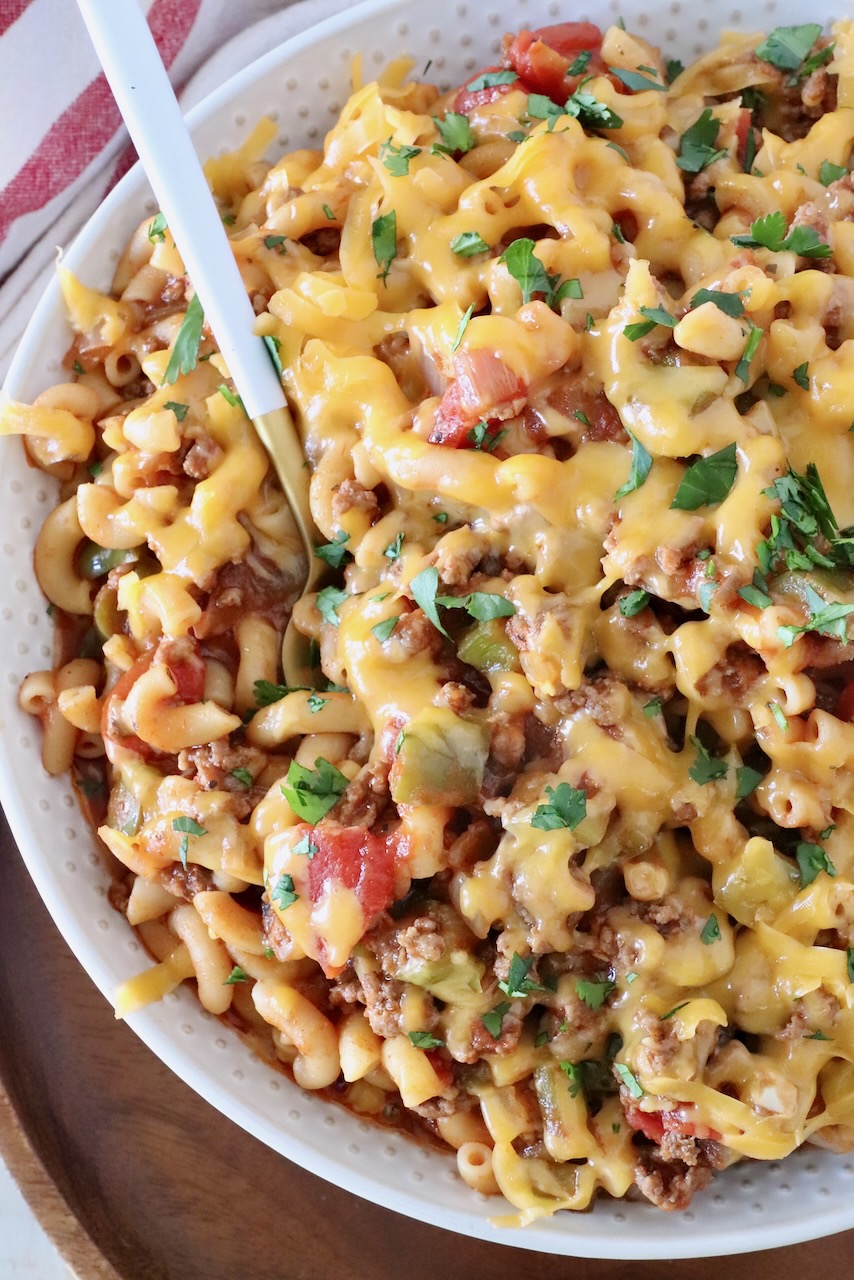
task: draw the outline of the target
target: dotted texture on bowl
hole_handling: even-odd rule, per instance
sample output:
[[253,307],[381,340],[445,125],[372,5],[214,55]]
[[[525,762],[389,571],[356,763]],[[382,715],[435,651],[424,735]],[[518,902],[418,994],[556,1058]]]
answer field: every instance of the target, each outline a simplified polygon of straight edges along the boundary
[[[312,1171],[380,1204],[464,1233],[499,1242],[576,1256],[640,1258],[683,1257],[761,1249],[854,1226],[854,1162],[812,1148],[781,1163],[741,1165],[720,1176],[686,1213],[664,1214],[643,1203],[600,1200],[591,1214],[558,1216],[517,1232],[496,1227],[490,1220],[505,1207],[464,1187],[452,1160],[376,1128],[300,1090],[262,1063],[184,989],[129,1020],[139,1035],[185,1082],[255,1136]],[[686,61],[713,45],[724,27],[751,29],[803,21],[804,9],[796,0],[769,0],[750,10],[708,5],[702,18],[685,0],[606,0],[606,4],[573,6],[552,0],[418,1],[390,4],[388,0],[355,8],[269,54],[206,100],[190,117],[199,154],[210,156],[239,145],[254,121],[267,114],[278,121],[280,149],[318,144],[348,96],[351,58],[361,50],[367,75],[401,52],[413,55],[417,71],[431,57],[431,74],[445,91],[476,68],[494,61],[504,31],[554,22],[566,17],[603,22],[622,16],[629,26]],[[66,780],[47,778],[40,764],[38,726],[17,708],[16,691],[24,674],[50,664],[53,631],[31,569],[34,537],[56,494],[51,481],[26,465],[18,440],[2,440],[0,455],[0,643],[7,662],[0,685],[0,789],[3,805],[36,885],[70,946],[107,998],[140,967],[142,952],[126,922],[108,906],[106,873]],[[143,175],[135,170],[120,183],[66,255],[65,264],[91,286],[108,287],[117,253],[138,221],[156,207]],[[9,396],[28,401],[55,380],[70,338],[57,286],[51,286],[35,314],[6,383]],[[827,22],[847,6],[815,0],[808,16]]]

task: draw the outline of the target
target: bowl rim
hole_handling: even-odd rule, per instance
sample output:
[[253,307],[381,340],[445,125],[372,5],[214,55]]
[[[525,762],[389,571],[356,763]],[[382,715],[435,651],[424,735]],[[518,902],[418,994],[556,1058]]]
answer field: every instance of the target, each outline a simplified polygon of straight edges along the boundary
[[[651,1206],[639,1206],[665,1228],[668,1221],[685,1223],[680,1232],[641,1234],[637,1237],[608,1235],[605,1221],[599,1231],[579,1235],[572,1228],[579,1218],[592,1221],[592,1215],[563,1213],[515,1231],[468,1208],[447,1208],[406,1189],[400,1180],[381,1179],[376,1169],[354,1170],[303,1138],[274,1126],[221,1082],[213,1070],[200,1065],[180,1043],[176,1031],[179,1012],[157,1004],[124,1018],[133,1031],[182,1081],[248,1133],[307,1170],[363,1198],[423,1222],[429,1210],[431,1224],[492,1243],[557,1255],[610,1259],[681,1259],[746,1253],[814,1239],[854,1227],[854,1201],[788,1218],[784,1223],[748,1222],[722,1230],[719,1224],[699,1225],[695,1219],[702,1216],[702,1198],[688,1222],[682,1213],[665,1215]],[[14,782],[10,753],[14,750],[8,725],[11,698],[6,694],[5,714],[0,721],[0,798],[19,852],[51,917],[77,959],[110,1004],[119,976],[100,956],[59,881],[43,851],[44,839],[24,794]],[[278,44],[224,81],[186,114],[193,134],[238,101],[244,90],[272,70],[296,61],[301,53],[324,38],[358,30],[363,21],[386,14],[404,13],[420,0],[361,0]],[[99,241],[107,241],[99,256],[104,259],[114,215],[129,203],[138,213],[151,191],[138,161],[108,194],[75,237],[61,261],[72,270],[92,255]],[[38,358],[42,336],[63,308],[58,277],[54,275],[45,289],[18,344],[3,386],[3,395],[11,398]],[[198,1008],[197,999],[183,987],[179,1003]],[[19,447],[17,440],[5,440],[0,448]]]

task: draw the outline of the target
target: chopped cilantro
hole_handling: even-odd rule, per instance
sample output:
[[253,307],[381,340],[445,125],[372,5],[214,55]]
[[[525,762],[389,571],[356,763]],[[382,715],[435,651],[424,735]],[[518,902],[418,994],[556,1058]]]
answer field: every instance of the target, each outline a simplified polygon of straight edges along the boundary
[[666,64],[665,73],[668,84],[672,84],[685,69],[683,63],[678,59],[669,59]]
[[825,187],[838,180],[844,177],[849,172],[845,166],[835,164],[825,159],[820,166],[818,176],[819,180]]
[[481,1020],[484,1026],[493,1039],[497,1041],[500,1037],[502,1033],[503,1019],[510,1008],[510,1004],[506,1001],[502,1001],[491,1010],[485,1013],[481,1016]]
[[316,692],[312,692],[307,700],[308,709],[311,714],[317,714],[330,700],[323,697]]
[[572,76],[582,75],[586,72],[592,57],[592,51],[588,50],[582,50],[570,65],[567,70],[567,75]]
[[383,553],[384,557],[391,561],[395,561],[400,557],[405,537],[404,531],[399,531],[392,542],[386,546]]
[[641,1098],[644,1094],[644,1090],[633,1073],[627,1065],[620,1063],[615,1063],[614,1068],[621,1080],[628,1090],[631,1097],[637,1099]]
[[483,73],[465,86],[468,92],[477,92],[488,88],[515,83],[520,78],[515,71],[505,70],[500,71]]
[[348,785],[347,777],[323,757],[315,759],[315,769],[311,770],[293,760],[290,764],[285,782],[281,784],[281,790],[294,813],[307,822],[314,824],[320,821],[335,805]]
[[670,505],[671,509],[676,509],[693,511],[702,506],[722,502],[728,495],[735,481],[738,467],[736,455],[736,446],[734,442],[711,455],[700,459],[689,467],[684,474]]
[[615,76],[628,88],[633,92],[640,92],[648,90],[654,90],[660,92],[666,92],[666,86],[658,81],[637,71],[629,71],[609,66],[610,73]]
[[598,129],[617,129],[622,127],[623,119],[607,105],[599,101],[591,94],[582,89],[583,82],[566,101],[564,109],[565,113],[577,119],[583,128]]
[[847,642],[848,634],[846,618],[854,611],[854,604],[845,604],[837,602],[828,603],[806,582],[805,587],[805,596],[810,612],[807,622],[800,626],[778,626],[777,634],[786,648],[791,647],[798,635],[812,631]]
[[736,771],[736,800],[743,800],[750,796],[763,779],[763,774],[748,766],[739,766]]
[[698,118],[681,137],[677,164],[685,173],[696,174],[728,154],[727,150],[716,147],[721,122],[713,116],[711,108],[706,108]]
[[553,301],[560,277],[549,272],[534,252],[536,246],[533,240],[523,237],[512,242],[498,260],[506,266],[510,274],[520,286],[524,303],[530,302],[534,293],[542,293],[550,306]]
[[628,433],[632,441],[631,465],[628,480],[615,492],[615,500],[620,500],[631,492],[641,487],[647,478],[652,465],[652,457],[633,433],[629,431]]
[[585,790],[575,788],[562,781],[556,788],[546,787],[545,792],[549,802],[539,805],[531,819],[531,826],[536,829],[548,831],[564,828],[574,830],[586,817],[587,794]]
[[311,860],[319,851],[319,846],[312,841],[310,835],[306,834],[293,847],[293,853],[299,856],[306,856]]
[[163,242],[165,238],[165,231],[167,227],[165,216],[162,211],[157,213],[149,225],[147,231],[148,240],[153,244],[157,242]]
[[735,376],[746,384],[749,378],[750,365],[757,352],[764,333],[763,329],[748,319],[749,333],[745,348],[735,368]]
[[346,545],[350,537],[349,533],[339,529],[334,535],[332,542],[315,547],[315,555],[336,570],[341,567],[347,555]]
[[534,962],[534,955],[524,958],[514,951],[507,979],[499,982],[499,988],[507,995],[512,998],[523,998],[528,995],[537,992],[544,992],[548,989],[527,976]]
[[507,433],[506,429],[493,434],[488,423],[483,420],[478,423],[467,433],[466,441],[479,451],[492,452]]
[[174,383],[180,375],[187,375],[196,368],[204,321],[204,312],[198,295],[194,295],[187,307],[184,317],[174,343],[161,385]]
[[299,896],[294,890],[293,877],[289,874],[283,872],[270,894],[270,901],[281,910],[285,910],[298,900]]
[[273,683],[266,680],[256,680],[253,687],[256,704],[260,709],[280,700],[290,693],[298,690],[300,687],[293,688]]
[[821,25],[817,23],[808,23],[797,26],[782,26],[773,30],[755,50],[757,57],[781,70],[798,70],[812,48],[821,32]]
[[244,970],[239,966],[235,965],[228,976],[224,981],[224,985],[232,985],[248,981],[248,976]]
[[575,982],[575,989],[576,993],[586,1006],[593,1011],[600,1009],[608,997],[616,988],[616,983],[610,979],[605,979],[597,981],[582,980]]
[[325,622],[335,627],[340,626],[337,611],[340,606],[348,597],[347,591],[330,585],[318,592],[315,600],[316,606]]
[[663,702],[661,696],[650,699],[643,707],[642,710],[645,717],[650,719],[662,713],[663,707]]
[[396,213],[394,209],[390,212],[377,218],[372,222],[371,237],[373,251],[376,263],[379,268],[377,276],[385,284],[393,261],[397,255],[397,234]]
[[468,118],[465,114],[454,112],[447,112],[443,120],[433,116],[433,121],[442,140],[441,145],[434,144],[436,150],[452,153],[466,153],[475,146],[475,138]]
[[744,314],[744,307],[740,293],[734,292],[725,292],[701,288],[694,295],[690,303],[690,309],[694,309],[708,302],[712,302],[717,308],[730,317],[739,318]]
[[836,869],[826,852],[821,846],[808,842],[799,842],[796,847],[795,854],[800,874],[800,884],[802,888],[809,886],[817,877],[822,870],[832,877],[836,876]]
[[808,362],[804,362],[792,371],[792,378],[798,386],[805,390],[809,390],[809,385]]
[[728,769],[728,765],[726,761],[712,755],[705,747],[696,735],[691,735],[690,741],[696,752],[696,761],[689,770],[689,777],[699,785],[705,785],[710,782],[719,780],[726,776]]
[[622,616],[628,618],[634,617],[640,612],[647,607],[650,598],[648,592],[642,589],[638,589],[621,598],[619,602],[619,610]]
[[164,403],[164,408],[173,412],[176,418],[179,423],[183,422],[187,414],[189,407],[187,404],[172,401],[168,401]]
[[721,939],[721,934],[719,924],[716,916],[713,912],[708,918],[700,934],[701,943],[709,945]]
[[218,391],[231,406],[238,408],[245,413],[245,407],[241,397],[230,389],[227,385],[223,383],[218,387]]
[[284,371],[279,352],[280,352],[281,342],[279,338],[274,335],[263,335],[263,341],[269,356],[277,375],[281,378]]
[[488,252],[490,248],[477,231],[469,231],[458,234],[450,243],[451,250],[460,257],[470,257],[482,252]]
[[263,243],[266,248],[270,250],[277,250],[280,255],[284,254],[286,250],[285,246],[287,237],[283,235],[269,235],[264,237]]
[[659,1021],[665,1021],[670,1019],[687,1006],[691,1000],[687,1000],[679,1004],[660,1016]]
[[395,146],[390,136],[379,148],[379,157],[387,170],[394,176],[408,176],[410,161],[421,154],[421,148],[408,145]]
[[253,785],[254,781],[253,776],[249,770],[243,767],[232,770],[230,775],[243,786],[248,789]]
[[324,214],[327,219],[331,221],[336,221],[336,215],[327,203],[323,203],[321,207]]
[[783,732],[788,731],[789,725],[788,719],[777,701],[770,701],[767,706],[779,727]]
[[444,1046],[445,1042],[441,1039],[434,1037],[430,1032],[424,1031],[412,1031],[407,1033],[409,1039],[414,1047],[424,1050],[438,1048]]
[[775,211],[753,221],[749,233],[730,237],[733,243],[741,247],[766,248],[773,252],[789,251],[804,257],[825,258],[830,257],[832,253],[830,246],[821,240],[817,233],[812,227],[795,226],[787,236],[786,217],[781,211]]
[[451,352],[456,352],[459,347],[474,310],[474,304],[470,304],[461,318],[456,335],[451,347]]
[[372,634],[382,643],[388,640],[393,632],[399,620],[399,615],[394,615],[372,626],[370,629]]
[[442,623],[438,613],[437,603],[438,581],[439,577],[437,567],[429,566],[418,573],[411,581],[409,585],[409,590],[412,597],[424,613],[441,633],[447,637],[448,633]]

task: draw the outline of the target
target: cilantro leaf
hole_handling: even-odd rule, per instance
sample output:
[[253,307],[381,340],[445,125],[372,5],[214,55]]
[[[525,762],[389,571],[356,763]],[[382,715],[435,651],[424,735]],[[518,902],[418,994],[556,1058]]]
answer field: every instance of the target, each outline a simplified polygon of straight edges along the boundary
[[391,543],[386,546],[383,553],[384,557],[393,562],[400,557],[405,539],[405,535],[403,531],[399,531]]
[[678,59],[671,59],[667,61],[665,71],[667,81],[669,85],[673,83],[676,78],[684,72],[684,64]]
[[510,1004],[506,1001],[502,1001],[491,1010],[481,1015],[481,1020],[484,1026],[493,1039],[497,1041],[500,1037],[502,1033],[503,1019],[510,1008]]
[[278,250],[280,256],[286,252],[286,248],[282,247],[286,244],[287,237],[280,234],[265,236],[263,242],[265,247],[270,250]]
[[648,592],[642,589],[638,589],[621,598],[619,602],[619,609],[620,613],[623,617],[630,618],[635,616],[640,612],[647,607],[650,598]]
[[844,643],[848,641],[847,617],[854,612],[854,605],[837,602],[828,603],[807,583],[805,592],[810,611],[807,622],[800,626],[779,626],[776,632],[786,648],[791,647],[797,636],[811,631],[840,640]]
[[710,915],[703,928],[700,935],[701,942],[707,946],[721,939],[721,934],[719,924],[716,916],[714,913]]
[[635,1099],[641,1098],[644,1094],[644,1090],[633,1073],[627,1065],[620,1063],[614,1063],[614,1069],[628,1090],[631,1097]]
[[749,233],[731,237],[731,242],[741,247],[766,248],[773,252],[789,251],[803,257],[827,258],[832,255],[832,248],[823,241],[812,227],[804,226],[795,226],[787,236],[785,215],[780,211],[775,211],[753,222]]
[[555,788],[547,786],[545,790],[549,803],[539,805],[532,816],[530,824],[533,828],[548,831],[566,828],[574,831],[586,817],[587,794],[585,790],[574,788],[564,781]]
[[459,347],[474,310],[474,304],[470,304],[461,318],[456,335],[451,347],[451,352],[456,352]]
[[592,57],[592,50],[582,50],[576,57],[567,70],[567,75],[572,76],[582,75],[586,72]]
[[194,295],[187,307],[184,318],[177,334],[161,385],[174,383],[180,375],[187,375],[196,368],[204,321],[204,312],[198,295]]
[[316,606],[325,622],[335,627],[339,627],[339,621],[337,610],[348,597],[348,591],[330,585],[316,594]]
[[164,241],[167,227],[165,216],[162,211],[158,212],[150,223],[147,230],[147,237],[152,244]]
[[239,966],[235,965],[228,976],[224,981],[224,985],[232,985],[248,981],[248,976],[244,970]]
[[566,298],[577,300],[583,299],[584,295],[581,283],[578,278],[568,278],[562,282],[556,291],[554,297],[554,301],[558,302],[562,301]]
[[464,606],[471,616],[479,621],[489,621],[497,618],[513,616],[517,611],[514,604],[498,593],[475,591],[465,598]]
[[700,459],[689,467],[684,474],[669,508],[693,511],[702,506],[722,502],[728,495],[735,481],[738,468],[735,442],[711,455]]
[[755,50],[757,57],[781,70],[797,70],[809,53],[821,32],[821,25],[817,23],[808,23],[799,26],[779,27],[773,30]]
[[404,144],[396,147],[390,136],[379,148],[379,157],[387,170],[394,176],[408,176],[410,161],[421,154],[421,148]]
[[511,962],[507,979],[499,982],[499,988],[507,995],[512,998],[523,998],[527,995],[537,992],[544,992],[548,989],[527,976],[534,962],[534,955],[524,958],[514,952]]
[[312,692],[307,700],[308,709],[311,714],[317,714],[329,701],[329,699],[322,697],[318,692]]
[[331,221],[335,221],[337,216],[328,204],[323,203],[321,207],[326,218]]
[[643,706],[642,710],[645,717],[651,719],[658,714],[662,714],[663,704],[663,699],[659,696],[651,699]]
[[792,377],[796,384],[804,390],[809,390],[809,385],[808,362],[804,362],[793,370]]
[[562,1059],[559,1063],[560,1070],[567,1076],[570,1082],[569,1087],[570,1098],[577,1098],[583,1087],[583,1074],[581,1068],[581,1064],[576,1064]]
[[432,1049],[444,1046],[445,1042],[441,1039],[434,1037],[430,1032],[424,1031],[408,1032],[408,1037],[414,1047],[425,1050]]
[[179,423],[183,422],[189,409],[189,405],[172,401],[168,401],[164,403],[164,408],[173,412],[176,418]]
[[306,856],[311,860],[319,851],[319,846],[312,841],[310,835],[306,834],[293,847],[293,853],[300,856]]
[[507,266],[508,271],[520,286],[524,303],[529,303],[534,293],[543,293],[549,306],[554,297],[558,277],[548,271],[535,253],[535,242],[527,238],[521,238],[512,242],[497,261]]
[[764,775],[749,766],[739,766],[736,771],[736,800],[744,800],[751,795],[762,781]]
[[290,687],[273,683],[266,680],[256,680],[253,687],[256,704],[260,708],[268,706],[280,700],[292,692],[301,691],[302,687]]
[[616,983],[609,979],[597,981],[580,980],[575,983],[575,992],[586,1006],[593,1011],[600,1009],[609,995],[616,989]]
[[332,542],[315,547],[315,555],[334,569],[340,568],[347,556],[346,544],[350,537],[349,533],[339,529],[335,534]]
[[641,487],[647,478],[652,465],[652,457],[633,433],[629,431],[628,433],[632,441],[631,465],[628,480],[615,492],[615,500],[620,500],[629,493]]
[[448,633],[442,623],[438,613],[436,597],[437,597],[439,576],[436,566],[430,566],[420,571],[411,581],[409,585],[409,590],[412,597],[424,613],[441,633],[448,638]]
[[284,371],[279,352],[281,345],[280,339],[274,335],[263,335],[263,341],[275,370],[281,379]]
[[299,896],[294,890],[293,877],[285,872],[279,879],[270,894],[270,901],[284,911],[298,900]]
[[740,318],[744,313],[744,307],[740,293],[716,291],[701,287],[694,295],[690,303],[690,309],[694,309],[710,301],[725,314],[734,318]]
[[254,778],[250,771],[245,768],[236,768],[231,771],[230,777],[232,777],[247,789],[251,787],[254,783]]
[[224,382],[218,388],[219,392],[227,402],[233,407],[239,408],[245,413],[245,407],[241,397],[230,389]]
[[750,364],[755,356],[762,339],[765,330],[748,320],[750,326],[748,339],[741,357],[738,362],[735,369],[735,376],[746,384],[749,379]]
[[716,147],[721,122],[713,116],[711,108],[706,108],[695,122],[681,137],[677,162],[678,167],[688,174],[697,174],[710,165],[728,154],[727,150]]
[[202,827],[199,823],[190,817],[186,816],[182,816],[172,820],[172,828],[174,831],[188,834],[196,836],[202,836],[207,834],[206,829]]
[[291,808],[296,815],[312,825],[320,821],[335,805],[348,785],[347,777],[323,757],[315,759],[315,769],[311,770],[293,760],[290,764],[285,782],[281,784],[281,789]]
[[501,85],[508,85],[514,83],[520,78],[515,71],[505,70],[495,72],[486,72],[477,77],[465,86],[467,91],[474,92]]
[[666,92],[666,85],[636,71],[630,71],[612,67],[608,67],[609,72],[616,77],[628,88],[633,92],[641,92],[647,90],[654,90],[660,92]]
[[394,615],[377,623],[370,628],[372,634],[382,643],[388,640],[393,632],[399,620],[399,615]]
[[799,842],[796,847],[795,854],[800,874],[800,884],[802,888],[809,886],[817,877],[822,870],[832,877],[836,876],[836,870],[825,850],[816,844],[808,842]]
[[377,276],[385,285],[392,263],[397,255],[397,235],[396,210],[390,212],[377,218],[372,222],[371,237],[373,251],[376,263],[379,268]]
[[818,176],[820,183],[826,187],[844,177],[849,172],[845,166],[835,164],[825,159],[820,166]]
[[622,127],[624,121],[616,112],[579,86],[566,102],[564,109],[565,113],[577,119],[583,128],[598,129],[617,129]]
[[450,243],[451,250],[460,257],[470,257],[482,252],[488,252],[490,248],[477,231],[461,232]]
[[726,776],[728,769],[728,765],[726,761],[712,755],[705,747],[697,736],[691,735],[690,741],[697,754],[695,762],[689,770],[689,777],[699,785],[705,785],[710,782],[719,780]]
[[475,146],[475,138],[468,118],[465,114],[454,112],[447,112],[444,119],[432,117],[433,121],[442,140],[441,149],[451,153],[466,153]]
[[507,433],[507,429],[500,430],[494,434],[489,424],[485,420],[481,420],[467,433],[466,441],[479,451],[492,452]]

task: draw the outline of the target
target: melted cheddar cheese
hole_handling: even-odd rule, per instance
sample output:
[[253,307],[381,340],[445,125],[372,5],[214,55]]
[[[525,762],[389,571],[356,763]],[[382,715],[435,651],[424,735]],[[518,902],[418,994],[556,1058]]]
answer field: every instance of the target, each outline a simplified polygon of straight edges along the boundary
[[[21,700],[44,720],[49,768],[72,767],[89,795],[106,786],[100,835],[134,879],[127,910],[159,964],[118,995],[125,1012],[194,975],[206,1007],[236,1019],[310,1087],[326,1087],[343,1067],[349,1105],[485,1144],[495,1183],[525,1221],[636,1186],[664,1209],[684,1206],[715,1170],[741,1158],[778,1159],[808,1140],[844,1151],[854,1145],[854,707],[848,616],[854,613],[854,185],[854,27],[841,21],[827,38],[807,24],[768,37],[734,35],[671,81],[659,51],[626,31],[569,24],[577,58],[549,30],[505,40],[503,73],[488,72],[446,99],[394,63],[379,82],[358,86],[322,146],[265,163],[266,126],[207,172],[303,437],[326,585],[299,601],[298,534],[221,358],[204,332],[184,373],[172,366],[192,321],[183,266],[167,229],[144,222],[127,248],[110,298],[63,274],[63,292],[78,336],[68,360],[76,381],[0,412],[0,428],[24,436],[32,458],[61,481],[63,502],[40,535],[35,564],[46,593],[65,613],[94,618],[85,661],[28,677]],[[280,640],[289,610],[314,651],[313,689],[281,685]]]

